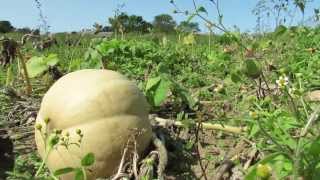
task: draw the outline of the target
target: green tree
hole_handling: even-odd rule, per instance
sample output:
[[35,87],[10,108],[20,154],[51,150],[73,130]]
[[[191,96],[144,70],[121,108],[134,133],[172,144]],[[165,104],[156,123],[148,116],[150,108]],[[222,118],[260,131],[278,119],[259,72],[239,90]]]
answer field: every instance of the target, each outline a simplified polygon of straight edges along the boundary
[[153,23],[153,27],[156,32],[163,32],[168,33],[173,32],[176,25],[176,23],[172,17],[173,16],[171,16],[167,14],[162,14],[155,16]]
[[117,15],[114,17],[110,17],[109,20],[109,24],[110,24],[113,31],[119,32],[121,28],[123,28],[127,26],[128,25],[129,17],[126,13],[122,12],[121,14]]
[[129,32],[142,32],[144,33],[149,31],[149,30],[152,26],[152,24],[146,21],[142,18],[142,16],[131,15],[130,17],[129,15],[129,20],[127,29],[128,29]]
[[178,30],[184,32],[189,32],[187,33],[194,32],[198,32],[200,31],[199,26],[199,24],[195,22],[182,21],[182,23],[181,21],[178,27]]
[[129,15],[123,12],[117,16],[108,19],[111,26],[112,30],[119,32],[120,28],[121,29],[125,32],[144,32],[142,33],[148,32],[148,29],[152,27],[152,24],[149,23],[142,18],[142,16],[132,15],[129,16]]
[[28,27],[25,27],[21,28],[16,28],[15,31],[23,34],[28,34],[32,32],[32,30]]
[[9,21],[0,21],[0,33],[6,33],[10,32],[14,30],[14,28]]

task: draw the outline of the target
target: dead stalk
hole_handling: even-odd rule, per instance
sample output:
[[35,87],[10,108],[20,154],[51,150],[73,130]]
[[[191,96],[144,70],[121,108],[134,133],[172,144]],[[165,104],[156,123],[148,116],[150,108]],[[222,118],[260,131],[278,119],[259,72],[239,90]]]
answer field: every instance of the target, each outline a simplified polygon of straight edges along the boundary
[[201,118],[198,118],[198,122],[199,121],[197,125],[196,134],[196,142],[195,140],[196,148],[197,157],[202,173],[201,177],[202,176],[203,176],[205,180],[208,180],[206,172],[206,168],[203,166],[202,159],[200,151],[200,149],[199,149],[201,145],[200,146],[199,135],[202,130],[202,125]]
[[23,56],[19,50],[18,50],[17,54],[18,54],[20,61],[21,62],[24,74],[24,76],[27,86],[27,95],[30,95],[32,92],[32,87],[30,81],[30,80],[27,69],[24,57]]
[[[216,124],[201,122],[201,125],[203,129],[212,130],[220,130],[226,132],[232,133],[239,134],[245,133],[247,129],[246,127],[235,127],[226,125]],[[173,125],[178,127],[182,127],[183,126],[182,122],[178,121],[175,121],[170,119],[166,119],[158,117],[155,117],[151,115],[150,118],[151,119],[152,119],[160,126],[166,127],[168,125]],[[199,123],[196,123],[197,127]]]

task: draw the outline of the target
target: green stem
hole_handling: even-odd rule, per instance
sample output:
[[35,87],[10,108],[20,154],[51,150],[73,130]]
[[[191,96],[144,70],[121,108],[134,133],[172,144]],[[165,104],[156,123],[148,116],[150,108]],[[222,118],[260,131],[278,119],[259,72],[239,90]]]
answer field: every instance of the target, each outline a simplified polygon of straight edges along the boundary
[[55,180],[59,180],[59,178],[58,178],[51,173],[50,173],[52,178]]
[[272,141],[282,152],[288,154],[287,150],[280,145],[268,132],[264,129],[259,118],[257,120],[259,127],[260,128],[262,133]]
[[84,177],[84,180],[88,180],[87,179],[86,171],[84,167],[81,168],[81,169],[83,173]]
[[307,118],[309,118],[308,115],[309,117],[308,113],[305,101],[304,101],[303,97],[300,97],[300,100],[303,106],[303,108]]
[[288,96],[292,107],[297,120],[300,121],[301,119],[300,114],[294,101],[294,100],[287,90],[285,90],[286,95]]
[[35,177],[38,177],[44,167],[46,161],[47,161],[50,151],[51,150],[48,150],[45,155],[45,157],[44,157],[40,166],[36,173]]
[[293,170],[293,179],[296,180],[298,179],[299,175],[300,164],[301,156],[300,158],[301,150],[301,143],[302,137],[300,137],[297,144],[295,152],[295,155],[293,167],[294,167]]

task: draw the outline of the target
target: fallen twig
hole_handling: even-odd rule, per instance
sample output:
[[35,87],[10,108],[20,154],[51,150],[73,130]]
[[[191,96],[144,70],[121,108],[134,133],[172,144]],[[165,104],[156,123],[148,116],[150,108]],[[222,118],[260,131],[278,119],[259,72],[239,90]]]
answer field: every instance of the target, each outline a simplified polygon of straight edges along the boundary
[[[240,134],[244,133],[247,129],[246,127],[236,127],[225,125],[208,123],[202,122],[201,124],[203,129],[212,130],[219,130],[231,133]],[[158,117],[154,117],[152,114],[150,117],[150,119],[153,119],[157,124],[157,125],[165,127],[169,125],[173,125],[175,126],[182,127],[183,125],[183,123],[179,121],[175,121],[170,119],[166,119]],[[195,123],[196,125],[199,123]]]
[[154,133],[153,138],[153,143],[159,153],[159,162],[157,170],[158,178],[159,180],[163,180],[164,178],[164,171],[167,165],[168,159],[167,151],[165,147],[165,144],[164,139],[161,134],[160,137],[161,139],[159,139]]

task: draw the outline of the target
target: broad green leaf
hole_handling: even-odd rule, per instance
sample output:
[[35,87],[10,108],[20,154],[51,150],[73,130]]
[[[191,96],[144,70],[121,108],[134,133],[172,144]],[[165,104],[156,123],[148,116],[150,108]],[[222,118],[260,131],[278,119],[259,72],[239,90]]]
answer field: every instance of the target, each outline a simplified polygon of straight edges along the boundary
[[231,75],[231,80],[235,83],[241,82],[242,79],[241,78],[239,72],[232,72]]
[[153,98],[154,104],[155,106],[159,106],[167,97],[167,95],[170,89],[171,82],[167,80],[163,79],[162,78],[159,84],[155,90],[154,92],[154,96]]
[[59,61],[56,54],[50,54],[50,55],[46,57],[46,56],[37,57],[37,56],[32,57],[26,64],[28,72],[30,78],[33,78],[41,74],[47,70],[48,70],[50,66],[55,66]]
[[55,66],[59,61],[57,54],[49,54],[48,56],[44,58],[44,62],[45,61],[47,65],[51,66]]
[[161,77],[159,76],[154,78],[149,78],[146,85],[146,89],[145,90],[147,91],[153,88],[161,81]]
[[309,150],[309,152],[310,154],[315,156],[319,156],[320,152],[320,142],[318,138],[317,140],[313,141]]
[[81,165],[84,166],[89,166],[93,165],[95,161],[95,157],[93,153],[89,153],[83,157],[81,161]]
[[65,168],[59,169],[55,171],[54,172],[54,176],[58,176],[69,173],[74,171],[76,169],[69,167]]
[[43,62],[43,57],[33,57],[27,62],[27,66],[28,74],[30,78],[33,78],[45,71],[47,68],[46,64],[44,63]]

